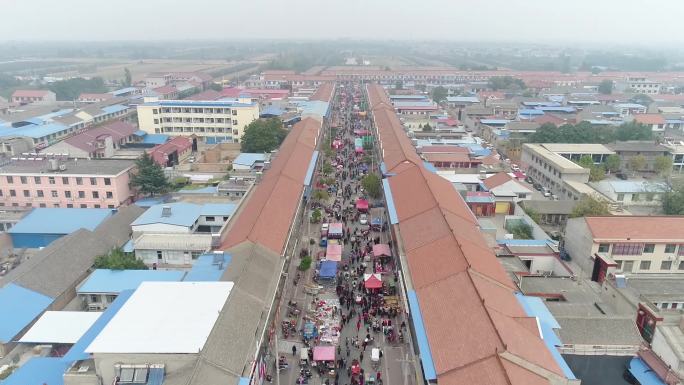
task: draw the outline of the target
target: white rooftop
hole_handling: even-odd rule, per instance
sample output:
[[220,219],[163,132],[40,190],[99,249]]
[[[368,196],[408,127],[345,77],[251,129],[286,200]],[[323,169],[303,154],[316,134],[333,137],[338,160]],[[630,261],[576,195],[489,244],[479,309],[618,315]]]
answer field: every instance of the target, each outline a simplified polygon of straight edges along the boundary
[[203,347],[233,287],[233,282],[143,282],[85,351],[89,353],[198,353]]
[[100,316],[101,312],[56,311],[55,311],[46,311],[38,320],[18,342],[27,343],[74,344],[85,334]]

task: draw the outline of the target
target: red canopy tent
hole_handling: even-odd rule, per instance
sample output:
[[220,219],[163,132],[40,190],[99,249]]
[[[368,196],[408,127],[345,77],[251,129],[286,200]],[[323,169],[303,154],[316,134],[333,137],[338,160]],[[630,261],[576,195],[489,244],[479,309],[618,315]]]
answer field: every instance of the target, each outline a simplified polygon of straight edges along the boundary
[[366,273],[365,275],[364,273],[364,284],[365,288],[370,289],[377,289],[382,288],[383,285],[380,273],[376,273],[370,274]]
[[373,256],[376,257],[380,257],[384,256],[389,257],[391,256],[391,252],[390,248],[388,244],[374,244],[373,247]]
[[358,211],[365,212],[367,212],[369,208],[369,203],[367,200],[363,199],[357,199],[356,203],[356,207]]
[[340,140],[337,139],[332,142],[332,147],[335,149],[339,149],[343,147],[343,142]]
[[326,248],[326,259],[330,261],[341,261],[342,255],[342,245],[338,244],[328,244]]

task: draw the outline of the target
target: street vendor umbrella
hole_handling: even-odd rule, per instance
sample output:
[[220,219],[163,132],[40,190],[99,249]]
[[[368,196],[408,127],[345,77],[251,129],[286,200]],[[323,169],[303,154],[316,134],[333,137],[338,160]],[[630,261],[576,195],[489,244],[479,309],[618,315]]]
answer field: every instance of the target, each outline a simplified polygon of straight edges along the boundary
[[357,199],[356,204],[356,206],[357,210],[362,211],[367,211],[369,207],[369,204],[367,200],[363,199]]
[[315,346],[313,350],[313,357],[314,361],[335,361],[335,346]]
[[332,147],[336,149],[339,149],[343,147],[343,142],[341,140],[337,140],[337,139],[332,142]]
[[382,288],[383,285],[380,273],[376,273],[370,274],[366,273],[365,275],[364,273],[364,284],[365,288],[370,289],[377,289]]
[[342,245],[329,243],[326,248],[326,259],[329,261],[341,261],[342,257]]
[[374,257],[378,257],[387,256],[387,257],[391,256],[391,252],[390,248],[388,244],[374,244],[373,247],[373,255]]
[[319,275],[322,278],[333,278],[336,276],[337,270],[337,262],[335,261],[322,261],[321,263]]

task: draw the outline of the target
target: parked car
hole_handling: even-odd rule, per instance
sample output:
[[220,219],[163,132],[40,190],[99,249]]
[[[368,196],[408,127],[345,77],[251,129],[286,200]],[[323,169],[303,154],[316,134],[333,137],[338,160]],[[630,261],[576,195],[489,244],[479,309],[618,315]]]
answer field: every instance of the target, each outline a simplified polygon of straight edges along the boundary
[[368,224],[368,218],[367,214],[361,214],[359,218],[359,222],[361,225],[365,225]]
[[534,183],[533,186],[537,191],[542,191],[542,185],[539,183]]
[[627,180],[628,178],[628,176],[626,174],[622,173],[615,173],[616,177],[622,180]]
[[546,197],[550,197],[552,195],[550,191],[551,190],[549,190],[545,187],[543,187],[541,191],[542,191],[543,195]]
[[511,170],[515,172],[516,172],[520,171],[520,167],[516,164],[511,164]]
[[525,179],[525,183],[526,182],[530,184],[534,184],[534,180],[529,176],[528,175]]

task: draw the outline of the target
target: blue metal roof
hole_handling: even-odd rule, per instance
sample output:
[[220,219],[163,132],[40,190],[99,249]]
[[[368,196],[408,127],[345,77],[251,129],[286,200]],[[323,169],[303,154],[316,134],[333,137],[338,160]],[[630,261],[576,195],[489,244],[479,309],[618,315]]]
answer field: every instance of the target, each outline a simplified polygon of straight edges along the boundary
[[148,134],[144,136],[143,143],[150,144],[162,144],[167,142],[169,138],[169,135],[161,134]]
[[394,107],[397,108],[402,108],[423,107],[437,107],[437,105],[431,101],[396,101],[398,102],[393,102]]
[[[200,206],[195,204],[187,203],[170,203],[168,204],[161,204],[152,206],[147,210],[131,224],[132,226],[159,223],[172,225],[185,226],[189,227],[193,225],[200,215]],[[162,216],[162,209],[167,206],[171,208],[171,212],[169,216]]]
[[184,275],[184,271],[146,270],[120,270],[96,269],[81,286],[76,292],[80,293],[119,293],[125,290],[135,290],[142,282],[151,281],[165,281],[176,282],[181,281]]
[[122,248],[122,251],[126,253],[130,253],[134,252],[133,240],[131,239],[127,241]]
[[117,96],[122,94],[134,92],[137,90],[135,87],[128,87],[117,90],[111,91],[110,94]]
[[560,112],[571,113],[576,112],[576,109],[573,107],[553,106],[541,106],[543,107],[538,107],[535,109],[547,112]]
[[108,217],[112,215],[112,210],[108,209],[80,208],[35,208],[8,231],[11,234],[69,234],[81,228],[93,230]]
[[201,255],[193,264],[191,271],[187,273],[183,280],[186,282],[193,282],[218,281],[232,261],[232,255],[225,253],[220,254],[210,253]]
[[414,94],[412,95],[391,95],[388,97],[392,100],[395,99],[399,100],[404,99],[427,99],[427,96],[425,95],[420,95]]
[[429,162],[425,161],[423,163],[426,170],[431,172],[435,174],[437,173],[437,170],[433,164]]
[[539,327],[540,327],[543,341],[556,362],[562,370],[565,377],[572,380],[576,379],[574,374],[563,358],[558,348],[562,343],[556,334],[553,329],[560,329],[560,326],[548,309],[541,298],[537,297],[526,296],[520,293],[516,293],[516,297],[522,306],[526,314],[529,316],[537,318]]
[[179,193],[188,194],[216,194],[218,190],[218,186],[208,186],[203,188],[195,189],[183,189],[178,191]]
[[115,113],[127,110],[129,109],[129,107],[122,105],[113,105],[104,107],[101,108],[105,113],[110,114]]
[[166,197],[147,197],[149,198],[144,198],[136,201],[135,204],[136,205],[140,207],[150,207],[154,205],[162,204],[166,201]]
[[273,106],[269,106],[264,109],[260,111],[260,117],[269,116],[279,116],[283,115],[285,111],[282,109],[276,106],[271,105]]
[[329,261],[325,260],[327,261],[322,261],[320,265],[319,274],[320,277],[329,278],[333,278],[336,276],[337,270],[337,262],[335,261]]
[[632,375],[636,378],[640,385],[666,385],[645,362],[641,358],[633,357],[629,364],[629,370]]
[[234,99],[221,99],[223,100],[211,101],[205,101],[183,100],[167,100],[149,103],[146,103],[146,105],[158,105],[164,107],[178,106],[197,107],[250,107],[255,105],[255,103],[241,103]]
[[305,186],[310,186],[312,182],[312,179],[314,174],[315,168],[319,155],[319,151],[314,151],[314,152],[310,161],[305,178],[304,183]]
[[544,111],[543,111],[539,109],[521,109],[519,110],[518,111],[518,115],[544,115]]
[[479,98],[478,98],[474,96],[457,96],[455,97],[447,97],[447,102],[462,103],[478,103],[480,102]]
[[327,116],[329,109],[329,103],[322,101],[315,100],[313,101],[306,101],[300,104],[300,106],[302,109],[302,115],[316,115],[322,117]]
[[528,239],[498,239],[495,241],[499,244],[511,245],[524,246],[542,246],[548,244],[548,240]]
[[561,104],[557,102],[552,101],[550,102],[543,102],[545,101],[537,102],[533,102],[527,101],[529,102],[523,102],[522,105],[528,107],[556,107],[561,106]]
[[382,180],[384,193],[386,200],[387,206],[391,224],[396,224],[399,222],[397,213],[393,198],[389,181],[386,177]]
[[241,153],[233,160],[233,164],[236,164],[248,166],[253,166],[257,162],[264,162],[266,158],[266,154],[262,153]]
[[33,357],[18,369],[11,374],[8,378],[1,382],[2,385],[39,385],[43,384],[56,385],[60,385],[64,384],[63,376],[70,364],[62,359],[55,357]]
[[504,125],[508,123],[509,121],[510,120],[502,119],[482,119],[479,121],[483,124],[490,125]]
[[134,132],[133,135],[137,136],[142,137],[146,136],[148,133],[146,131],[140,130],[138,130]]
[[64,125],[56,123],[48,123],[50,124],[38,125],[29,125],[21,127],[4,130],[0,131],[0,136],[24,136],[36,139],[40,138],[60,132],[68,129],[68,127]]
[[246,377],[241,377],[239,380],[238,385],[249,385],[250,383],[250,379]]
[[409,290],[407,293],[408,300],[411,311],[411,317],[416,334],[416,339],[418,343],[420,359],[422,363],[424,377],[427,381],[431,381],[437,378],[433,360],[421,312],[417,295],[414,290]]
[[0,321],[0,342],[10,342],[22,330],[27,326],[47,308],[53,302],[52,298],[22,287],[13,283],[11,283],[0,289],[0,307],[3,315]]
[[613,105],[615,106],[613,107],[618,108],[638,109],[640,108],[643,109],[647,108],[644,106],[639,104],[633,103],[618,103]]
[[200,215],[207,216],[229,216],[233,214],[236,208],[236,204],[228,203],[217,204],[213,203],[202,204],[200,211]]

